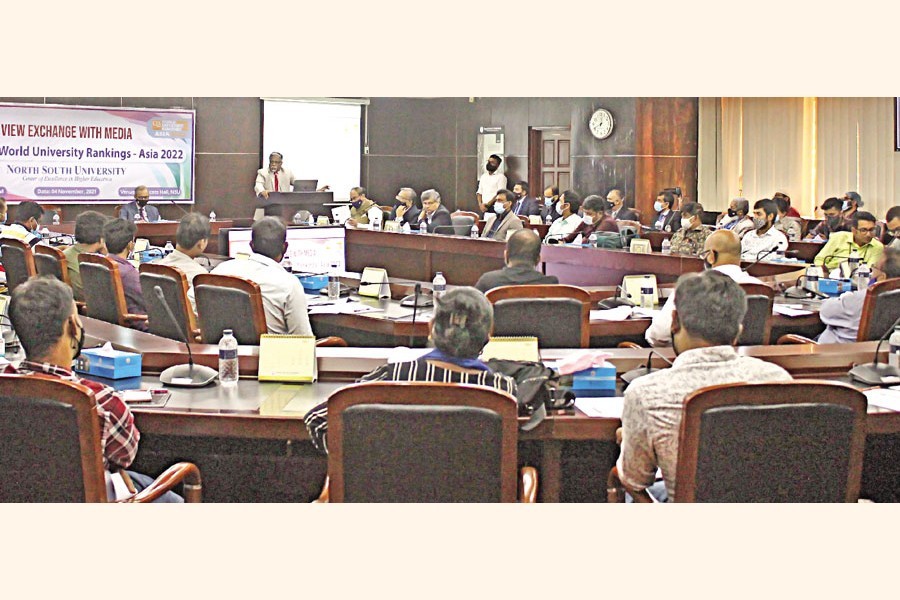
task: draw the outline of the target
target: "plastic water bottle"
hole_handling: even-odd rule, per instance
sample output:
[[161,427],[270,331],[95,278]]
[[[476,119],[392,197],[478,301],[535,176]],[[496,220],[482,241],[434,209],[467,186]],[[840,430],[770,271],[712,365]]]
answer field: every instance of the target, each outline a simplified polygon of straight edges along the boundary
[[59,213],[55,212],[52,218],[52,221],[53,225],[59,225],[60,223],[60,218]]
[[50,233],[49,228],[46,227],[46,226],[41,229],[41,236],[43,239],[47,239],[50,237]]
[[329,300],[335,301],[340,298],[340,281],[338,273],[338,267],[337,263],[332,263],[329,271],[327,288]]
[[216,214],[214,210],[212,210],[209,214],[209,221],[211,222],[215,222],[216,220]]
[[645,275],[641,283],[641,294],[640,298],[641,302],[641,307],[647,309],[653,309],[653,287],[651,278],[649,275]]
[[225,329],[218,346],[219,358],[218,369],[219,367],[219,380],[222,386],[232,387],[237,384],[239,375],[238,366],[238,343],[231,329]]
[[291,261],[288,255],[286,254],[285,254],[282,261],[281,260],[281,265],[288,273],[292,273],[292,266]]
[[168,256],[170,254],[174,251],[174,247],[171,242],[172,241],[167,241],[164,247],[164,256]]
[[671,242],[668,238],[664,238],[661,245],[661,250],[663,254],[671,254]]
[[316,223],[314,218],[312,214],[311,213],[308,219],[308,223],[307,223],[309,227],[315,226]]
[[372,229],[376,231],[381,230],[382,222],[382,214],[380,211],[376,214],[373,214],[373,217],[371,221]]
[[446,291],[446,287],[447,283],[445,278],[442,273],[443,272],[438,271],[435,276],[433,280],[432,285],[433,294],[434,298],[438,298]]
[[821,275],[821,271],[819,267],[815,265],[810,265],[805,271],[806,284],[805,288],[809,291],[817,293],[819,292],[819,279]]
[[552,224],[553,222],[553,218],[552,214],[548,212],[547,216],[546,217],[545,222],[548,226]]
[[859,266],[856,272],[856,284],[857,290],[866,290],[869,286],[869,280],[871,276],[871,270],[868,264],[863,261]]
[[298,210],[293,216],[292,221],[294,225],[300,225],[304,224],[304,220],[300,211]]
[[860,258],[859,254],[856,249],[852,249],[847,261],[848,265],[849,272],[847,274],[848,277],[853,277],[859,267],[860,263]]
[[588,244],[586,244],[590,247],[596,247],[597,245],[597,234],[593,231],[588,238]]
[[896,368],[900,368],[900,325],[894,329],[894,330],[889,339],[890,352],[888,361],[890,365]]
[[470,232],[470,237],[473,238],[479,238],[480,236],[477,224],[473,224],[473,225]]
[[427,228],[427,222],[424,220],[422,220],[419,226],[419,233],[422,234],[426,234],[428,233]]

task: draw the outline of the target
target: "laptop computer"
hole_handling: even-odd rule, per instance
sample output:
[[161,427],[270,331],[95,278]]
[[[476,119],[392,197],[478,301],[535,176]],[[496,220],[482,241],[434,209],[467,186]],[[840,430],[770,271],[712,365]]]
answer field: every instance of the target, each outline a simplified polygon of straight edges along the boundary
[[318,180],[307,180],[297,179],[292,181],[293,191],[296,192],[313,192],[317,190]]

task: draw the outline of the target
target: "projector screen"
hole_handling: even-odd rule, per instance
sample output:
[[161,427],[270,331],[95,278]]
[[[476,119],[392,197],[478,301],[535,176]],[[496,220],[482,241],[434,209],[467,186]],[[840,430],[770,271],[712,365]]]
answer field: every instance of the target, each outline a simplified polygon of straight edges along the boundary
[[295,179],[318,179],[318,187],[329,185],[335,200],[348,200],[350,188],[360,185],[361,171],[361,131],[362,101],[316,99],[288,100],[263,98],[262,111],[263,126],[262,145],[262,167],[268,166],[268,155],[275,150],[284,156],[284,167],[292,171]]

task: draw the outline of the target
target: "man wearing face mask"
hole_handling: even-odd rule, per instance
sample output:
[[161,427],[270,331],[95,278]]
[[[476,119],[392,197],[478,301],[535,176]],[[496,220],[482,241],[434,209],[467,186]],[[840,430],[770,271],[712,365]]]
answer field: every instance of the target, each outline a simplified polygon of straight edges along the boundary
[[500,189],[489,206],[497,216],[482,232],[481,237],[485,238],[489,238],[501,241],[506,241],[509,232],[525,228],[522,222],[512,211],[514,194],[510,191],[505,189]]
[[625,198],[623,192],[618,189],[611,189],[607,195],[606,198],[610,206],[610,216],[615,220],[634,221],[638,221],[637,214],[625,205]]
[[704,209],[699,203],[688,202],[683,205],[681,213],[681,228],[671,237],[671,252],[674,254],[697,255],[703,250],[704,244],[712,229],[702,224],[700,219]]
[[680,227],[680,213],[672,209],[676,200],[673,192],[665,191],[659,194],[654,205],[654,210],[658,213],[653,225],[653,229],[669,232],[676,232]]
[[781,232],[774,228],[774,223],[777,212],[775,203],[769,199],[761,199],[754,204],[753,219],[755,229],[746,233],[742,239],[742,259],[750,261],[755,261],[763,256],[770,250],[775,250],[769,254],[768,258],[775,258],[775,251],[782,251],[787,249],[788,243],[786,236]]
[[160,220],[160,214],[158,210],[155,206],[149,204],[150,196],[149,190],[147,186],[141,185],[134,188],[134,196],[135,200],[122,207],[119,213],[119,218],[125,220],[133,222],[137,219],[142,222],[156,222]]
[[580,236],[582,243],[586,243],[591,234],[597,232],[608,232],[619,233],[617,222],[608,215],[609,205],[605,199],[598,195],[591,195],[584,199],[582,206],[582,221],[575,230],[564,239],[565,243],[572,243]]
[[742,382],[752,383],[790,381],[792,377],[781,367],[752,357],[740,356],[734,348],[747,307],[746,295],[733,279],[719,272],[709,271],[701,274],[692,273],[680,276],[676,289],[677,300],[672,314],[671,335],[676,356],[672,367],[642,376],[631,383],[625,393],[622,420],[621,452],[616,466],[618,477],[636,501],[650,501],[645,491],[654,484],[657,467],[662,472],[669,501],[673,501],[677,493],[675,487],[679,435],[684,399],[696,390],[708,386]]
[[[818,343],[851,343],[856,342],[864,302],[868,289],[846,292],[835,298],[830,298],[823,301],[820,310],[820,320],[827,326],[825,331],[818,338]],[[873,268],[872,273],[872,283],[900,277],[900,249],[892,248],[886,248]]]
[[513,192],[515,199],[513,207],[513,213],[518,216],[541,215],[541,207],[536,199],[528,196],[529,188],[528,183],[524,181],[519,181],[513,188]]
[[499,190],[506,189],[507,183],[507,179],[500,169],[502,162],[502,158],[496,154],[492,154],[489,158],[485,166],[485,172],[480,176],[476,196],[479,208],[483,213],[489,210],[486,203],[490,203]]
[[366,197],[366,189],[358,186],[350,189],[350,217],[345,224],[354,228],[358,225],[366,225],[378,219],[382,211],[380,207],[373,201]]
[[888,210],[885,220],[886,225],[882,243],[887,247],[900,249],[900,206],[895,206]]
[[781,192],[777,192],[772,196],[772,200],[778,202],[779,197],[784,200],[786,204],[786,216],[794,218],[799,220],[802,218],[800,214],[796,209],[792,207],[791,203],[791,199],[788,195]]
[[581,201],[576,193],[567,190],[554,205],[552,209],[555,217],[544,240],[547,243],[558,243],[574,231],[582,222],[582,218],[577,214],[581,206]]
[[833,197],[827,199],[822,203],[821,208],[823,212],[824,218],[815,228],[808,233],[805,239],[810,240],[817,238],[823,240],[827,240],[834,231],[849,231],[849,226],[844,223],[841,215],[842,201]]
[[554,220],[561,214],[554,211],[554,207],[558,200],[560,195],[558,187],[552,186],[545,189],[543,193],[543,203],[541,207],[541,214],[542,220],[545,220],[549,214]]
[[44,211],[38,204],[32,201],[23,201],[14,209],[14,222],[4,226],[0,231],[0,240],[5,239],[13,239],[21,241],[28,244],[33,247],[40,241],[41,237],[37,232],[39,223]]
[[841,215],[845,225],[848,225],[856,212],[864,205],[860,195],[854,191],[847,191],[842,198],[842,208]]
[[[43,374],[84,385],[92,391],[98,408],[97,413],[100,420],[102,451],[104,466],[107,470],[129,467],[136,456],[140,434],[134,423],[132,414],[118,392],[109,387],[89,379],[80,378],[71,371],[72,362],[81,352],[85,333],[70,288],[53,277],[33,278],[16,288],[11,299],[9,313],[14,328],[26,353],[26,359],[17,367],[7,366],[4,373],[25,375]],[[138,492],[150,485],[152,479],[144,475],[127,471]],[[182,498],[170,492],[157,502],[181,502]]]
[[413,188],[405,187],[400,189],[395,198],[395,204],[389,216],[389,220],[409,224],[411,228],[413,225],[417,224],[420,213],[420,209],[417,205],[418,201],[418,195]]
[[[748,274],[741,269],[741,241],[734,232],[726,230],[718,230],[711,233],[706,239],[702,251],[699,256],[703,263],[704,270],[714,270],[728,276],[739,284],[748,283],[762,283],[760,280]],[[672,341],[671,334],[672,314],[675,308],[675,295],[673,294],[667,300],[660,311],[654,316],[651,324],[645,333],[645,339],[652,347],[670,346]]]
[[735,232],[740,238],[748,232],[754,229],[752,218],[750,214],[749,201],[742,197],[738,197],[731,200],[728,209],[717,217],[717,228],[731,230]]
[[854,250],[862,261],[872,266],[876,264],[883,251],[883,244],[875,238],[876,226],[876,218],[869,212],[856,212],[852,220],[850,232],[833,232],[827,242],[813,260],[815,265],[823,266],[830,271],[839,268],[841,263],[845,262]]

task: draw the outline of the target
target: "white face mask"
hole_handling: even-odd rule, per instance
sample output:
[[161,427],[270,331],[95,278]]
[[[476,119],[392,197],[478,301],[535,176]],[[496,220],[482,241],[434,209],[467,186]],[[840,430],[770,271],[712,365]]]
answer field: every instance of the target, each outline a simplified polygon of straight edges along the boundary
[[503,213],[505,212],[505,208],[504,203],[498,201],[494,203],[494,210],[498,215]]
[[582,219],[584,224],[589,226],[593,224],[594,223],[593,219],[594,218],[589,215],[585,214]]
[[661,202],[657,200],[654,204],[654,209],[656,212],[660,212],[663,210],[663,206]]
[[843,201],[842,207],[842,211],[846,211],[850,208],[851,204],[849,201]]
[[681,218],[681,227],[686,230],[692,229],[691,228],[692,218]]
[[563,215],[562,202],[557,202],[554,208],[554,211],[561,216]]
[[544,200],[545,206],[549,207],[552,206],[554,201],[552,197],[545,197]]

